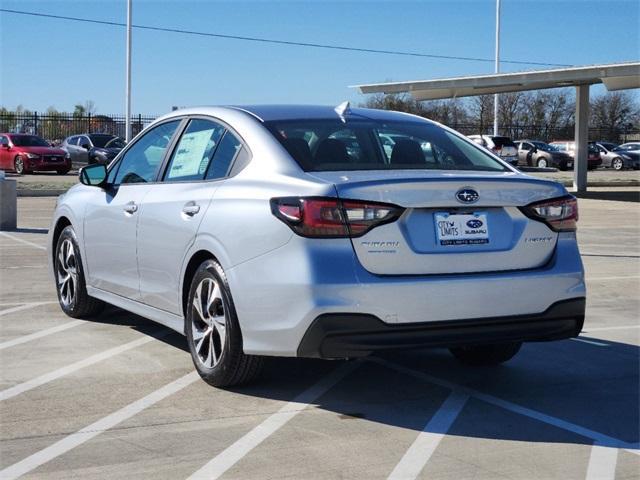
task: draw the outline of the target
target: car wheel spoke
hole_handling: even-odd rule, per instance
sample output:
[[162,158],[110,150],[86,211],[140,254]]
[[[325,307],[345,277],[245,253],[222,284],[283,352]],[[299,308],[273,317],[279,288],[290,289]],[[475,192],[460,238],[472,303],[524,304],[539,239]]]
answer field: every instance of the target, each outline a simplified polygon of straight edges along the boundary
[[197,314],[193,314],[191,327],[194,351],[200,363],[207,368],[214,368],[220,361],[224,352],[226,340],[226,314],[222,292],[218,282],[210,278],[205,278],[197,285],[193,299],[193,307]]

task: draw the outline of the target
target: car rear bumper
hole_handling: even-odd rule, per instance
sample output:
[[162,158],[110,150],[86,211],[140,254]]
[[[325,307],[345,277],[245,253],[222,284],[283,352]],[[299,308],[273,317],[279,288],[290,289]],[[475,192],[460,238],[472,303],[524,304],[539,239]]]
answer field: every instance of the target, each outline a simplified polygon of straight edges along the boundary
[[387,325],[400,328],[433,324],[445,326],[452,322],[479,321],[508,317],[514,320],[536,318],[558,302],[586,297],[583,268],[574,232],[559,234],[554,256],[543,266],[535,269],[489,273],[442,275],[375,275],[365,270],[355,257],[351,243],[348,239],[304,239],[294,235],[286,246],[235,266],[225,268],[243,335],[243,346],[246,353],[260,355],[297,356],[304,337],[317,319],[325,314],[363,315],[375,318]]
[[510,342],[559,340],[577,336],[580,332],[584,323],[585,303],[584,297],[554,303],[544,312],[538,314],[437,322],[403,325],[389,325],[372,315],[334,313],[321,315],[315,319],[301,341],[297,353],[299,357],[323,358],[327,359],[359,357],[369,355],[375,351],[427,347],[448,347],[453,346],[491,344]]

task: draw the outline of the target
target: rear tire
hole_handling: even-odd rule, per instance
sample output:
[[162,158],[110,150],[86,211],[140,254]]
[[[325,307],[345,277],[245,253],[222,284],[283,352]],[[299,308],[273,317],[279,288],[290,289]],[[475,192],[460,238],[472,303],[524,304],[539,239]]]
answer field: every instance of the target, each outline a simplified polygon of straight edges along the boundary
[[522,342],[512,342],[503,344],[485,345],[467,346],[451,348],[450,351],[455,358],[466,365],[479,366],[484,366],[497,365],[506,362],[515,356],[521,348]]
[[193,362],[200,376],[208,383],[216,387],[224,387],[249,383],[260,375],[264,358],[245,354],[243,350],[242,336],[233,301],[224,271],[220,265],[213,260],[207,260],[200,265],[193,278],[188,298],[185,329],[189,348]]
[[86,289],[86,283],[80,255],[80,251],[73,226],[67,226],[61,233],[56,244],[54,260],[54,271],[58,300],[63,311],[69,316],[75,318],[86,318],[94,316],[100,312],[105,305],[102,301],[88,295]]

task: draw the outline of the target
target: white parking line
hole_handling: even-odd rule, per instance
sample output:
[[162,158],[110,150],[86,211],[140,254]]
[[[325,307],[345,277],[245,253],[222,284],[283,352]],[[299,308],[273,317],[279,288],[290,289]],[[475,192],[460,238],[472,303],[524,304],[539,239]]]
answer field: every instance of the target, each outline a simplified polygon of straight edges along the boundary
[[168,335],[172,331],[164,330],[153,336],[146,336],[113,348],[107,350],[48,373],[42,375],[36,378],[14,386],[4,390],[0,391],[0,401],[6,400],[20,394],[45,384],[81,369],[112,357],[126,351],[148,343],[158,338]]
[[591,450],[586,476],[586,480],[613,480],[615,477],[615,472],[618,455],[618,449],[606,447],[596,444],[594,444]]
[[640,455],[639,445],[629,443],[573,423],[511,402],[470,388],[447,381],[384,359],[374,357],[367,360],[396,370],[427,382],[465,394],[482,401],[507,410],[574,433],[592,440],[600,445],[614,446],[618,448],[623,448],[632,453]]
[[609,331],[631,329],[636,329],[640,328],[640,325],[625,325],[621,326],[601,327],[592,328],[588,328],[582,331],[585,333],[595,332],[602,331]]
[[22,344],[53,334],[66,330],[85,323],[83,320],[74,320],[63,324],[46,329],[11,340],[0,343],[0,350]]
[[349,362],[336,369],[296,397],[293,401],[289,402],[278,411],[270,416],[257,426],[215,457],[200,469],[191,475],[188,479],[202,479],[213,480],[218,478],[228,470],[252,450],[283,426],[309,405],[329,390],[343,378],[359,366],[361,362]]
[[197,372],[192,372],[136,401],[49,446],[42,450],[0,471],[0,478],[8,480],[17,478],[84,443],[109,429],[130,418],[158,402],[190,385],[200,378]]
[[618,280],[639,279],[640,279],[640,275],[631,275],[629,276],[615,276],[597,277],[587,276],[586,279],[588,281],[601,281]]
[[[0,316],[6,315],[28,309],[33,308],[44,305],[57,304],[57,301],[46,301],[42,302],[33,302],[21,304],[15,307],[7,308],[9,309],[0,310]],[[0,305],[1,307],[5,305]]]
[[412,444],[387,479],[394,480],[412,480],[418,477],[418,476],[438,446],[440,442],[456,419],[469,398],[468,395],[459,393],[454,391],[445,401],[440,408],[425,426],[423,430]]
[[46,246],[43,246],[23,239],[18,237],[16,237],[5,232],[0,232],[0,235],[13,240],[15,241],[29,246],[46,251]]
[[580,338],[571,338],[568,340],[575,341],[585,343],[597,346],[606,347],[610,345],[606,343],[589,340],[584,339]]

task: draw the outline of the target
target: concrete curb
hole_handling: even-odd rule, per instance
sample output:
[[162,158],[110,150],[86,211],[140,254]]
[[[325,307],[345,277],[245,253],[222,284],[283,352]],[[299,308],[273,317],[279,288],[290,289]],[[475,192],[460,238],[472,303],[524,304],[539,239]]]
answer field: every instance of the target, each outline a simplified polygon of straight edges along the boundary
[[17,197],[49,197],[58,196],[66,192],[68,189],[17,189]]

